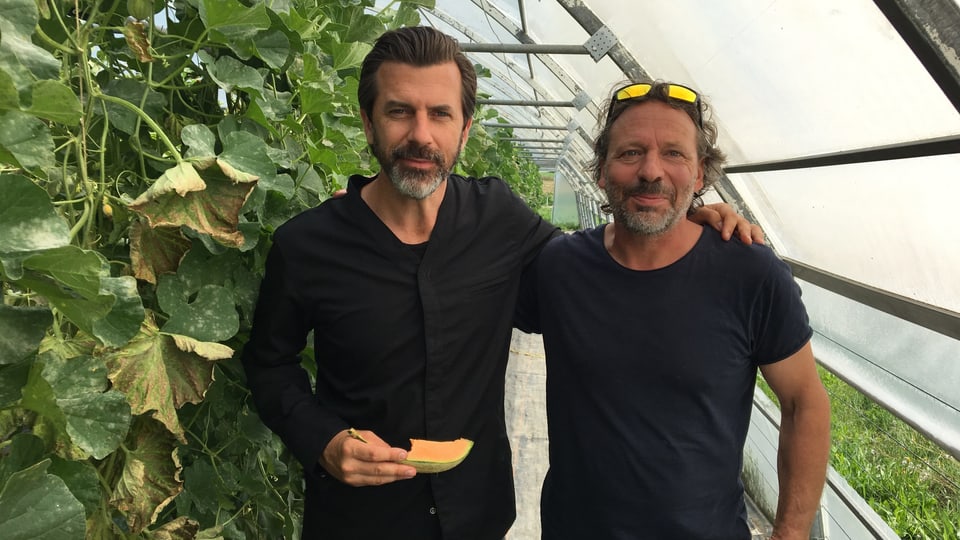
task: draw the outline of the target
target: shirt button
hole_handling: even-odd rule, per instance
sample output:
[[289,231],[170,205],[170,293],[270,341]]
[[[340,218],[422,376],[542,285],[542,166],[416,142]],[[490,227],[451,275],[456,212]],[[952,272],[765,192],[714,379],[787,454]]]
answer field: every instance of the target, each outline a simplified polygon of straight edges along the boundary
[[432,515],[436,515],[437,513],[437,508],[433,506],[432,505],[429,509],[429,513]]

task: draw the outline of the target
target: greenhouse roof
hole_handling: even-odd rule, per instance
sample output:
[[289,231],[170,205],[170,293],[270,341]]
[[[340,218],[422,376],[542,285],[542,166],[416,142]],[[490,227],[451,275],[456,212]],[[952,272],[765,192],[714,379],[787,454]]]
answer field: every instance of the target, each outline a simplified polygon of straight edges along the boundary
[[421,8],[421,21],[456,37],[471,58],[490,72],[479,84],[487,107],[494,107],[507,122],[486,127],[511,127],[510,137],[526,149],[543,170],[556,172],[557,209],[567,195],[575,200],[581,227],[607,219],[597,211],[602,195],[586,172],[599,111],[614,88],[628,80],[664,79],[693,87],[708,98],[720,130],[719,145],[729,156],[725,177],[716,191],[763,227],[771,246],[791,264],[803,288],[824,364],[960,455],[960,398],[952,388],[960,378],[960,247],[950,206],[960,192],[960,113],[960,6],[949,0],[850,0],[846,1],[680,0],[665,2],[621,0],[437,0],[433,9]]

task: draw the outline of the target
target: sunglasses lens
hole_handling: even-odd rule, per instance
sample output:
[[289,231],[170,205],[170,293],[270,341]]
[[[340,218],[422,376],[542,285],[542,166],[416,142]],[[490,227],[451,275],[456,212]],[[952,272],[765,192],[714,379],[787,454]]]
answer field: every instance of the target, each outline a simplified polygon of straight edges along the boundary
[[697,100],[697,94],[688,88],[675,85],[670,85],[668,95],[672,98],[691,103],[695,103]]
[[617,92],[615,97],[617,101],[645,96],[651,89],[651,84],[634,84],[623,88]]

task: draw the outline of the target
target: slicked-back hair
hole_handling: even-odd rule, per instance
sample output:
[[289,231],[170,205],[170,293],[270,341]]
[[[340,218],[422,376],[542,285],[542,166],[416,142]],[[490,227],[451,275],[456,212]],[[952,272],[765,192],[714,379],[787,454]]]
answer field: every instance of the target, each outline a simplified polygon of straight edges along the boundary
[[[673,83],[658,80],[651,83],[652,88],[646,95],[614,103],[611,109],[610,104],[614,99],[613,95],[605,102],[603,110],[609,112],[600,117],[598,124],[602,127],[594,142],[594,155],[589,167],[595,181],[599,181],[610,144],[610,134],[613,123],[628,108],[652,100],[660,101],[686,113],[690,118],[697,130],[697,138],[696,142],[698,157],[703,163],[704,171],[703,186],[704,190],[714,184],[722,175],[722,168],[726,160],[726,154],[717,147],[718,128],[710,113],[712,109],[702,96],[700,96],[700,111],[697,110],[697,105],[668,97],[668,86]],[[702,127],[699,120],[702,113]]]
[[452,61],[456,63],[461,75],[461,94],[462,110],[465,124],[472,117],[476,106],[477,76],[473,65],[463,53],[455,39],[431,27],[420,26],[401,28],[385,32],[376,41],[372,50],[364,59],[361,70],[358,92],[359,105],[368,117],[372,117],[373,107],[378,94],[376,74],[383,62],[396,62],[418,67],[429,67]]

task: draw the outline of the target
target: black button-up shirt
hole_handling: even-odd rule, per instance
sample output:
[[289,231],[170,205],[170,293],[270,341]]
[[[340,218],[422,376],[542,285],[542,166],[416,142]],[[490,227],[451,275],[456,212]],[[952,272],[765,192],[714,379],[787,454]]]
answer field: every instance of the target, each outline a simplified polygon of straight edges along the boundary
[[[307,481],[304,537],[345,538],[416,538],[477,539],[502,538],[515,517],[511,459],[503,415],[504,381],[513,317],[521,273],[557,229],[535,214],[498,178],[472,179],[450,176],[434,229],[424,252],[400,242],[360,198],[360,189],[371,180],[357,176],[350,179],[347,195],[300,214],[276,230],[268,259],[251,337],[242,357],[260,416],[305,466]],[[449,471],[375,487],[348,487],[326,474],[316,463],[332,436],[348,427],[372,430],[392,446],[409,447],[409,438],[448,440],[464,437],[476,442],[465,462]],[[313,330],[317,388],[312,388],[298,357]]]

